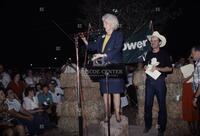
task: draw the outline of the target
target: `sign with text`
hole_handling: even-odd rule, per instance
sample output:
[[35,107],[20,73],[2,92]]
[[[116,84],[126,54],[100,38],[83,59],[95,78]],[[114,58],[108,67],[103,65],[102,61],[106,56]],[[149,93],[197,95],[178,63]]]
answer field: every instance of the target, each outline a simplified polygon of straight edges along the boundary
[[123,62],[127,64],[128,63],[135,63],[144,61],[147,53],[151,48],[150,43],[147,38],[147,36],[152,34],[153,30],[152,29],[152,22],[148,23],[146,23],[140,30],[135,33],[134,33],[124,42],[123,55]]
[[123,64],[107,64],[109,65],[99,66],[87,66],[87,70],[86,68],[85,73],[89,75],[92,80],[98,80],[102,78],[106,78],[107,75],[109,79],[110,78],[124,78],[125,74],[125,65]]

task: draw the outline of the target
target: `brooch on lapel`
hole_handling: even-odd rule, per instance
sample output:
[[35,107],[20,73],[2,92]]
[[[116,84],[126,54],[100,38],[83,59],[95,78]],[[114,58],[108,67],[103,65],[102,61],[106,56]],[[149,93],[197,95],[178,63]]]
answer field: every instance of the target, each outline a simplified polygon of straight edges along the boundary
[[103,37],[101,38],[105,38],[105,34],[101,36]]

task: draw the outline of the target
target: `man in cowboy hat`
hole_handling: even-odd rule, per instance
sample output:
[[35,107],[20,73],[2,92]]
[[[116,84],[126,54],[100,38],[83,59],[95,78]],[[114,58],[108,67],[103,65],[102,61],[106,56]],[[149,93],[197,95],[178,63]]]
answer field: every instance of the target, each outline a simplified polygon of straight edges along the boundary
[[154,98],[154,95],[156,95],[159,106],[158,121],[159,128],[158,129],[158,136],[163,136],[166,128],[167,119],[166,100],[166,91],[167,91],[165,82],[165,78],[167,75],[167,73],[172,72],[172,63],[171,63],[169,54],[160,47],[165,47],[166,43],[166,38],[162,35],[158,34],[160,33],[156,31],[154,31],[152,35],[147,37],[151,43],[152,50],[147,53],[145,61],[145,67],[143,68],[147,69],[149,64],[151,64],[152,68],[151,67],[151,72],[153,72],[156,70],[160,72],[162,74],[156,79],[152,78],[151,76],[147,75],[146,81],[145,92],[145,111],[144,115],[145,125],[144,133],[148,133],[152,126],[152,110]]

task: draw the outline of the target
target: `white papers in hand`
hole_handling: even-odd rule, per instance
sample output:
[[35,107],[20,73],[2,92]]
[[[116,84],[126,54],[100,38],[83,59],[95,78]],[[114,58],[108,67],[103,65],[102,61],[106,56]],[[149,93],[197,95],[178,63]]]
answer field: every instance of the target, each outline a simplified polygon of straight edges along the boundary
[[156,80],[161,74],[158,70],[155,70],[153,73],[151,70],[153,66],[154,65],[148,65],[146,70],[145,73],[152,77],[152,78]]
[[[194,65],[193,64],[190,64],[180,67],[180,69],[182,73],[184,78],[189,78],[187,77],[191,76],[194,71]],[[187,82],[187,83],[191,83],[193,80],[193,78],[190,78]]]

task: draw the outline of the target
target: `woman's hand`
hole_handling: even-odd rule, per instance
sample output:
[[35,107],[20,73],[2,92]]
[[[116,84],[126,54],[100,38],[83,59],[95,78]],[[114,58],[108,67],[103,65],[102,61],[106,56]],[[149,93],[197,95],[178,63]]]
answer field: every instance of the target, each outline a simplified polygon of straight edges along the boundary
[[97,53],[99,54],[94,54],[92,60],[93,61],[99,58],[102,58],[108,56],[105,54],[101,54]]
[[144,67],[144,71],[145,71],[149,68],[148,67],[146,64]]
[[26,119],[30,121],[34,120],[33,119],[33,116],[27,116]]
[[86,36],[85,38],[84,33],[79,33],[79,37],[82,39],[86,39]]
[[35,111],[37,112],[43,112],[44,110],[40,108]]
[[194,98],[193,101],[193,106],[196,107],[197,107],[197,98]]
[[88,44],[88,42],[86,38],[83,33],[80,33],[79,35],[80,37],[87,46]]

